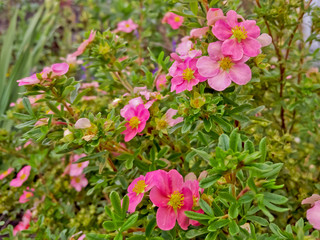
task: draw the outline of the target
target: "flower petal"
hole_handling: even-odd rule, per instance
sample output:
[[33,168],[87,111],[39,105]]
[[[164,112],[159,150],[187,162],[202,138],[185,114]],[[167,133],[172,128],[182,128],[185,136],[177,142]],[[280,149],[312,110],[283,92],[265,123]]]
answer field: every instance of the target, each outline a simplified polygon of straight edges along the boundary
[[243,63],[237,63],[239,64],[235,64],[229,71],[229,76],[233,82],[234,82],[239,85],[244,85],[248,83],[251,80],[252,76],[251,70],[249,66]]
[[232,36],[231,27],[223,20],[218,20],[212,28],[212,32],[218,39],[223,41],[230,38]]
[[157,212],[156,216],[157,222],[158,227],[162,230],[163,230],[167,231],[172,229],[175,225],[175,223],[177,218],[173,208],[165,207],[160,207]]
[[259,41],[253,38],[249,37],[248,38],[242,41],[241,43],[243,47],[243,54],[244,54],[250,57],[254,57],[260,54],[261,45]]
[[153,204],[159,207],[166,207],[168,206],[169,198],[161,191],[160,191],[158,187],[153,187],[150,192],[150,193],[149,197]]
[[208,79],[208,83],[210,87],[217,91],[222,91],[228,87],[231,83],[231,79],[228,76],[226,72],[222,71],[216,76]]
[[221,50],[224,55],[228,55],[231,56],[232,59],[236,61],[236,60],[240,60],[243,56],[243,48],[241,43],[237,43],[239,42],[235,39],[229,39],[225,41],[224,41],[221,47]]
[[219,72],[219,63],[216,61],[215,61],[209,57],[205,56],[204,56],[200,58],[197,63],[197,67],[200,75],[201,75],[204,77],[212,77],[218,74]]

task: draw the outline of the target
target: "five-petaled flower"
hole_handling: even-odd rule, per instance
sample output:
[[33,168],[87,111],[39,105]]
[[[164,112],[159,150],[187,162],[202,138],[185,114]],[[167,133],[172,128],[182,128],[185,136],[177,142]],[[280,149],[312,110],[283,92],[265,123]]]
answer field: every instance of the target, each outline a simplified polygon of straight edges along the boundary
[[192,209],[193,203],[193,198],[191,190],[185,185],[183,181],[183,177],[175,170],[170,170],[168,173],[162,170],[158,170],[157,174],[154,175],[154,182],[155,186],[151,189],[150,194],[150,199],[158,208],[156,216],[157,222],[158,227],[162,230],[171,230],[175,225],[177,220],[181,228],[185,230],[189,227],[189,219],[184,212]]
[[221,42],[214,42],[209,44],[208,49],[209,56],[203,56],[198,60],[197,65],[198,70],[201,75],[208,78],[208,82],[209,86],[218,91],[222,91],[230,85],[232,81],[239,85],[243,85],[247,83],[251,80],[251,69],[245,63],[249,58],[245,56],[241,59],[236,61],[230,56],[226,55],[225,56],[221,50],[223,43]]
[[24,167],[18,172],[20,173],[18,173],[16,178],[11,180],[10,185],[10,186],[15,187],[20,187],[28,178],[30,174],[31,169],[31,165],[30,167],[29,165]]

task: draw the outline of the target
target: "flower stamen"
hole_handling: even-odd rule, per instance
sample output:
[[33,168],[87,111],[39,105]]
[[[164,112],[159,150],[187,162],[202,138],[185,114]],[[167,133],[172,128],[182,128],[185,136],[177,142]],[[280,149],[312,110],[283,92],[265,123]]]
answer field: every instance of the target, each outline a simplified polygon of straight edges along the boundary
[[247,34],[247,32],[243,26],[239,27],[241,26],[236,26],[232,28],[232,32],[234,37],[239,41],[237,42],[240,42],[248,37]]
[[176,210],[181,208],[184,204],[184,194],[182,194],[178,191],[174,191],[169,197],[170,199],[168,203],[169,207],[170,205],[176,212]]
[[147,187],[147,186],[144,180],[139,180],[135,185],[132,191],[136,193],[138,194],[136,195],[138,195],[144,192],[146,187]]
[[189,81],[195,78],[194,75],[194,71],[190,68],[186,68],[185,70],[184,68],[182,75],[184,80]]
[[138,127],[140,123],[140,121],[138,117],[135,116],[131,118],[129,122],[129,126],[133,129],[138,128]]

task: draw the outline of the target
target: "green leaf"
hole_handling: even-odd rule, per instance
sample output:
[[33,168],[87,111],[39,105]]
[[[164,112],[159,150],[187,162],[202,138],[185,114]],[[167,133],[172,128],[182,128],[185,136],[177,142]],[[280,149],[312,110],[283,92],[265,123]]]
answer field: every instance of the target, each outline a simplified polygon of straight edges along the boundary
[[268,226],[269,222],[265,219],[261,217],[257,216],[247,216],[246,219],[253,222],[258,224],[262,226]]
[[112,191],[109,196],[113,207],[118,216],[121,216],[122,215],[121,200],[118,193],[114,191]]
[[34,114],[32,108],[32,107],[28,98],[24,97],[23,98],[22,102],[26,110],[29,114],[33,116]]
[[207,202],[202,199],[200,199],[199,203],[202,210],[208,215],[212,217],[213,215],[214,217],[214,214],[213,209],[209,206]]
[[198,1],[196,0],[197,1],[192,1],[189,3],[190,9],[194,15],[197,15],[198,11]]
[[231,132],[232,130],[232,125],[228,122],[222,118],[215,115],[212,115],[211,118],[214,122],[218,123],[219,126],[226,132]]
[[145,235],[148,237],[150,237],[154,229],[157,224],[156,222],[156,218],[152,218],[154,219],[150,220],[146,228]]
[[225,134],[221,134],[219,138],[218,147],[225,151],[227,151],[229,148],[229,137]]
[[113,231],[117,229],[117,227],[113,221],[105,221],[104,223],[103,221],[103,226],[105,230],[109,231]]
[[265,137],[260,141],[259,146],[259,150],[261,154],[261,159],[260,157],[261,162],[264,162],[266,158],[267,154],[266,143],[266,137]]
[[221,175],[212,175],[214,176],[210,176],[205,178],[200,181],[200,187],[203,188],[208,188],[214,184],[215,182],[221,178]]
[[245,143],[244,150],[249,152],[250,154],[254,152],[255,150],[253,142],[249,140],[248,139]]
[[211,155],[204,151],[193,148],[191,148],[193,151],[197,153],[197,155],[198,155],[208,162],[209,162],[213,161],[213,157]]
[[123,197],[122,206],[122,217],[125,218],[128,210],[129,204],[129,199],[128,195],[125,195],[124,199]]
[[58,115],[60,115],[60,111],[58,109],[51,101],[47,101],[46,103],[51,110]]
[[232,203],[236,202],[236,200],[230,193],[224,192],[220,192],[219,195],[220,197],[228,202],[232,202]]
[[136,214],[131,215],[125,222],[120,229],[120,233],[121,232],[125,231],[134,225],[138,219],[139,213],[134,213]]
[[285,197],[274,193],[266,192],[264,194],[264,199],[275,204],[285,204],[288,200],[289,199]]
[[240,134],[238,134],[238,128],[236,128],[231,132],[230,137],[230,149],[234,150],[233,151],[233,152],[237,152],[238,150],[238,145],[241,140],[240,138]]
[[257,159],[261,157],[261,153],[259,152],[254,152],[250,154],[245,157],[244,160],[243,160],[245,164],[248,164]]
[[208,230],[204,228],[202,229],[195,229],[189,230],[186,234],[187,239],[191,239],[204,234],[208,233]]
[[237,217],[239,213],[238,205],[235,203],[233,205],[232,203],[230,207],[229,208],[228,215],[233,219],[237,218]]
[[95,159],[96,159],[109,153],[107,152],[109,151],[103,151],[101,152],[100,152],[87,156],[81,158],[75,162],[73,162],[73,164],[78,163],[80,163],[88,160]]
[[211,231],[217,231],[217,230],[222,228],[228,225],[229,223],[229,219],[220,219],[212,223],[208,226],[208,230]]
[[220,207],[219,207],[215,201],[212,202],[212,207],[214,211],[215,216],[223,216],[224,214]]
[[232,236],[236,235],[240,230],[238,225],[237,224],[234,220],[232,220],[229,225],[229,231]]
[[184,212],[186,216],[194,220],[209,220],[211,217],[207,215],[191,211],[186,211]]
[[205,130],[208,132],[210,132],[211,128],[212,128],[212,124],[211,121],[205,118],[203,120]]

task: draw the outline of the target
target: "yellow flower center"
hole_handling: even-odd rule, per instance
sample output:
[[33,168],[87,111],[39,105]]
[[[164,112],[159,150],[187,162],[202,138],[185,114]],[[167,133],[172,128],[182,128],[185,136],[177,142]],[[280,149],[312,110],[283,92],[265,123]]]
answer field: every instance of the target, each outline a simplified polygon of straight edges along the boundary
[[79,169],[82,165],[82,163],[78,163],[77,166]]
[[176,212],[176,210],[181,208],[184,204],[184,195],[182,194],[178,191],[174,191],[169,197],[170,199],[168,203],[169,207],[170,205]]
[[194,196],[193,197],[193,207],[196,207],[198,204],[198,198]]
[[80,183],[80,178],[78,177],[75,178],[76,183]]
[[176,22],[179,22],[180,20],[180,16],[179,18],[178,16],[174,18],[175,23]]
[[237,42],[241,42],[241,40],[243,40],[247,38],[247,32],[244,27],[236,26],[232,28],[232,32],[234,37],[239,41]]
[[1,174],[6,175],[8,174],[8,170],[5,171]]
[[194,71],[190,68],[186,68],[185,70],[184,68],[182,75],[184,80],[189,81],[193,79],[194,79]]
[[137,193],[137,195],[142,193],[146,190],[145,189],[147,186],[144,180],[139,180],[135,185],[132,191],[136,193]]
[[229,70],[234,64],[231,58],[229,57],[225,57],[221,59],[219,63],[220,64],[220,68],[221,68],[225,71]]
[[166,121],[161,119],[161,121],[160,119],[157,123],[158,127],[158,129],[163,129],[167,127],[167,122]]
[[126,24],[125,27],[128,28],[131,26],[128,24]]
[[20,177],[21,180],[23,180],[27,177],[26,174],[22,174]]
[[133,129],[138,128],[138,127],[140,123],[140,121],[138,117],[135,116],[131,118],[129,122],[129,126]]
[[27,198],[28,198],[32,197],[32,193],[28,192],[27,192],[25,196]]

